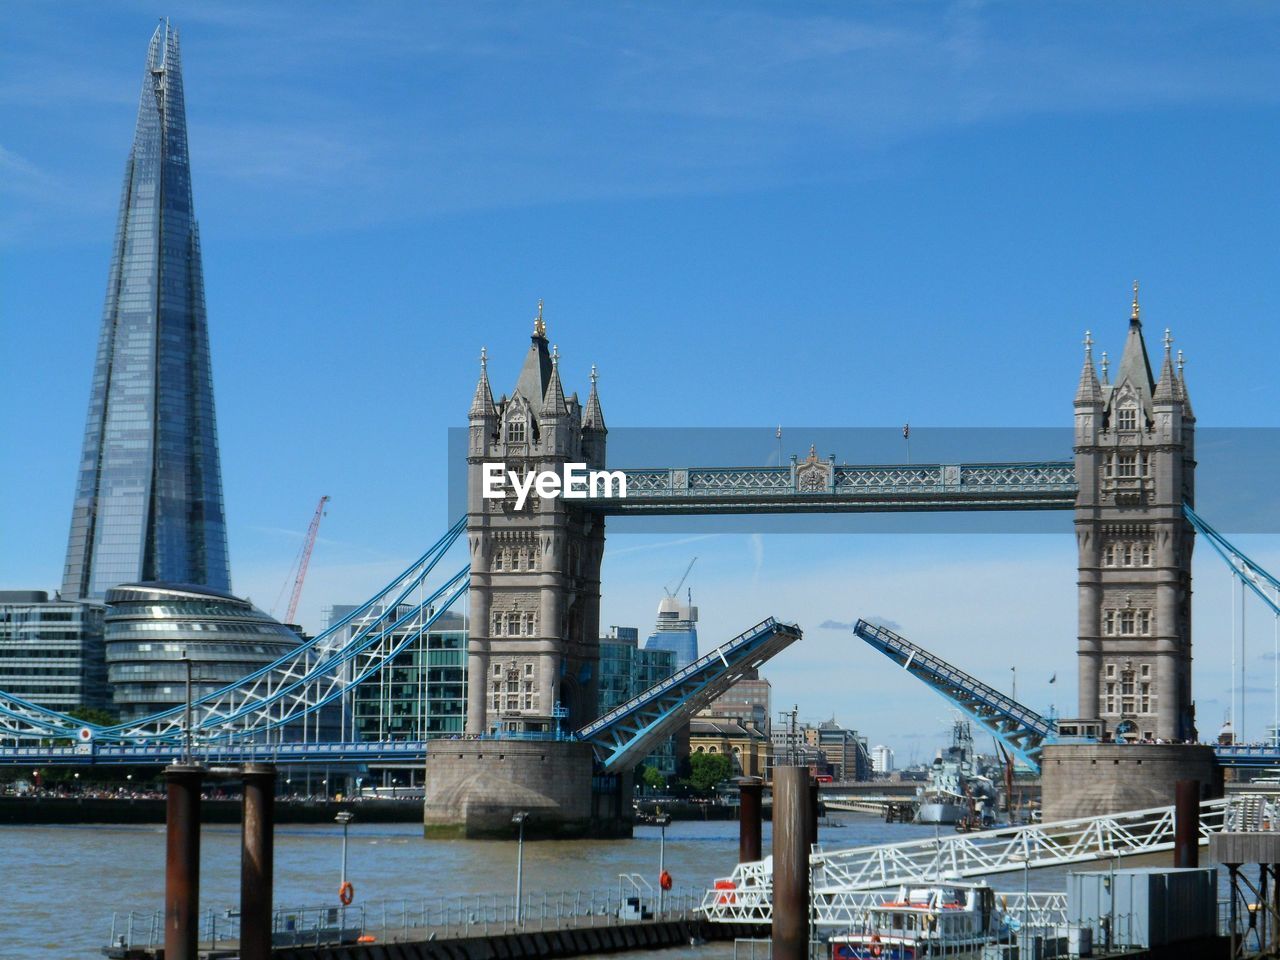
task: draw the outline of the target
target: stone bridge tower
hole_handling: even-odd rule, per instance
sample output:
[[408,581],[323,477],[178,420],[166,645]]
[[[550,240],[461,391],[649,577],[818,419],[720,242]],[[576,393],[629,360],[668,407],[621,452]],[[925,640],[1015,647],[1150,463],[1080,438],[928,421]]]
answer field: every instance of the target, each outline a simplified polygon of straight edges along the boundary
[[1196,738],[1191,687],[1191,563],[1194,532],[1182,514],[1182,503],[1194,503],[1194,418],[1182,373],[1182,354],[1173,360],[1167,330],[1159,379],[1154,379],[1142,333],[1136,283],[1131,318],[1118,370],[1112,383],[1106,354],[1102,354],[1102,379],[1095,372],[1090,335],[1086,334],[1084,366],[1075,400],[1074,453],[1079,492],[1074,515],[1079,554],[1079,717],[1104,720],[1109,732],[1130,737],[1185,741]]
[[561,497],[545,498],[531,492],[520,510],[513,494],[503,499],[484,499],[484,463],[498,463],[522,476],[531,471],[554,471],[562,476],[565,463],[585,463],[588,469],[604,468],[606,435],[593,366],[589,398],[584,407],[574,393],[566,399],[560,377],[558,351],[549,351],[540,302],[530,345],[512,394],[494,401],[482,352],[480,379],[469,412],[468,485],[468,534],[471,570],[466,733],[479,734],[500,730],[535,733],[578,729],[597,715],[600,570],[604,544],[603,518]]

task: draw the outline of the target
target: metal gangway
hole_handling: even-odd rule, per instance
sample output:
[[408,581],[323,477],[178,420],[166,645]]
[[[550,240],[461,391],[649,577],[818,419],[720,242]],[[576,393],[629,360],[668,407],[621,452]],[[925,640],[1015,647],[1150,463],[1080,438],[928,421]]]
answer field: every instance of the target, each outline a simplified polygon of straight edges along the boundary
[[576,733],[578,739],[591,743],[597,759],[605,771],[628,769],[648,754],[682,720],[703,707],[749,673],[802,636],[798,626],[768,618],[716,649],[689,664],[673,675],[605,714]]
[[[763,926],[771,923],[771,889],[753,888],[747,892],[724,889],[715,889],[705,894],[699,912],[709,921],[729,923],[748,923]],[[1065,923],[1067,911],[1067,894],[1063,891],[1019,891],[1000,894],[1002,911],[1019,918],[1025,917],[1028,926],[1041,927]],[[864,924],[870,911],[883,903],[890,889],[853,891],[844,894],[839,904],[829,909],[814,909],[814,925],[844,929],[857,928]]]
[[[1172,852],[1175,840],[1174,806],[1164,806],[1114,814],[830,851],[816,844],[809,859],[812,872],[811,895],[815,922],[825,925],[847,925],[866,910],[871,893],[905,885],[928,885],[942,879],[965,879],[1028,870],[1121,860]],[[709,921],[767,923],[771,921],[772,857],[738,865],[729,877],[717,880],[703,898],[702,913]],[[1200,806],[1200,844],[1207,845],[1210,834],[1222,831],[1280,828],[1280,794],[1272,793],[1203,801]]]

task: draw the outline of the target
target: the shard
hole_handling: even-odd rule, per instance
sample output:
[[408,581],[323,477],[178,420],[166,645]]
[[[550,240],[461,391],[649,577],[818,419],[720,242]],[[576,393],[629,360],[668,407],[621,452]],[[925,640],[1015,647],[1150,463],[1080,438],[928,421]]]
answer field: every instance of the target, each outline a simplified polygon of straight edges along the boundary
[[156,29],[149,47],[133,145],[127,162],[80,465],[62,590],[64,598],[101,599],[109,588],[124,582],[163,581],[230,590],[229,566],[214,409],[199,235],[193,209],[178,33],[166,22]]

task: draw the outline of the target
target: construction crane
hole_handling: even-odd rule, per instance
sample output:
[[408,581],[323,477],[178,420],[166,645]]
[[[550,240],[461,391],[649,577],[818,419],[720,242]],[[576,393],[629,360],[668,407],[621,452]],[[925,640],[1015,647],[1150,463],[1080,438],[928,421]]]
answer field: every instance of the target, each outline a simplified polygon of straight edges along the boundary
[[296,561],[297,572],[284,622],[290,624],[294,621],[310,559],[317,535],[321,519],[325,514],[325,505],[330,500],[330,496],[321,496],[309,526],[299,555]]
[[677,595],[684,584],[697,559],[696,555],[689,563],[676,586],[673,590],[669,589],[664,586],[664,590],[668,598],[673,598]]

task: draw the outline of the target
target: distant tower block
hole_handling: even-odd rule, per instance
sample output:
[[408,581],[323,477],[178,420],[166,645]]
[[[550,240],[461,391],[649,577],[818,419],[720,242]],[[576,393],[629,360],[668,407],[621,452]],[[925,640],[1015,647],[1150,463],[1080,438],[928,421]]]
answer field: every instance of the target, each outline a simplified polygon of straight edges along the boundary
[[592,367],[590,395],[584,407],[575,394],[566,399],[561,383],[558,354],[549,350],[540,302],[528,352],[512,395],[494,402],[488,377],[486,355],[482,350],[480,378],[469,413],[468,488],[468,532],[471,569],[467,733],[480,734],[502,730],[534,733],[577,729],[594,718],[597,707],[600,569],[604,545],[603,517],[581,509],[571,500],[530,495],[520,511],[514,501],[482,498],[482,463],[501,462],[522,477],[526,471],[562,470],[563,463],[586,463],[589,469],[604,467],[606,432]]
[[1175,740],[1195,739],[1195,721],[1191,693],[1191,569],[1193,531],[1182,512],[1183,503],[1194,503],[1194,418],[1182,373],[1181,353],[1175,367],[1168,330],[1159,380],[1153,378],[1139,318],[1138,288],[1136,282],[1129,328],[1114,383],[1103,353],[1101,382],[1095,372],[1090,334],[1085,336],[1085,360],[1075,400],[1075,460],[1079,489],[1075,517],[1079,556],[1079,716],[1104,721],[1111,732],[1121,736]]

